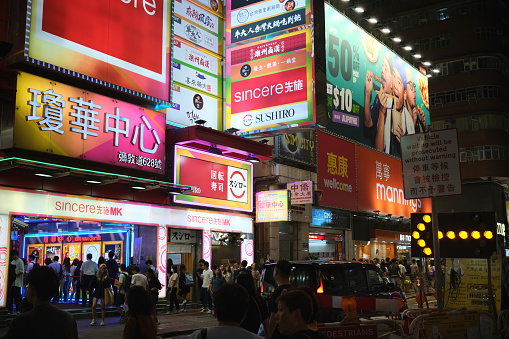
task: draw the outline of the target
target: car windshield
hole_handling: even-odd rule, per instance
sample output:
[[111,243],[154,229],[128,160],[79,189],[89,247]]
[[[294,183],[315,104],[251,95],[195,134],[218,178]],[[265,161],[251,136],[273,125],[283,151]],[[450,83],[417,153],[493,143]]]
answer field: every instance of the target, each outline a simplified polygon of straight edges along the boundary
[[367,291],[367,286],[366,273],[362,267],[354,268],[341,267],[337,266],[330,267],[321,267],[321,277],[325,293],[342,295],[346,293],[362,291]]

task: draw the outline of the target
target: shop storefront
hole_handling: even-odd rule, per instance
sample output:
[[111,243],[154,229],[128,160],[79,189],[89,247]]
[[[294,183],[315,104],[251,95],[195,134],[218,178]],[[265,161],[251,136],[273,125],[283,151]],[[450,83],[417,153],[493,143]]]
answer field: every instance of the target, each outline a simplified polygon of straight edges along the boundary
[[355,252],[356,258],[372,261],[374,258],[383,259],[388,258],[392,259],[395,258],[399,260],[410,259],[411,239],[410,233],[403,233],[395,231],[376,229],[370,229],[370,239],[367,241],[362,241],[358,240],[354,241]]
[[309,231],[309,255],[311,259],[320,260],[346,260],[346,250],[345,231],[350,229],[350,214],[345,212],[327,210],[323,209],[312,209],[312,220]]

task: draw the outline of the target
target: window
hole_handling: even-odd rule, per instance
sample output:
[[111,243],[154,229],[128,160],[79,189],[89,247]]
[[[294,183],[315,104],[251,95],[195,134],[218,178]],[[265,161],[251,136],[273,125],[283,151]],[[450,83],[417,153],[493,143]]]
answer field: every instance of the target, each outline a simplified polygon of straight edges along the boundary
[[446,8],[442,8],[437,11],[437,16],[438,20],[445,20],[449,18],[448,9]]
[[363,268],[354,268],[352,269],[346,270],[346,277],[347,287],[346,285],[347,290],[351,292],[358,291],[367,291],[367,287],[366,274]]
[[379,272],[373,269],[367,269],[367,273],[369,285],[372,290],[378,290],[382,289],[385,285],[384,279],[382,277]]
[[310,267],[302,267],[296,266],[298,267],[294,267],[291,273],[290,282],[294,287],[299,288],[311,288],[314,286],[314,282],[312,278],[312,274],[311,274],[313,269]]

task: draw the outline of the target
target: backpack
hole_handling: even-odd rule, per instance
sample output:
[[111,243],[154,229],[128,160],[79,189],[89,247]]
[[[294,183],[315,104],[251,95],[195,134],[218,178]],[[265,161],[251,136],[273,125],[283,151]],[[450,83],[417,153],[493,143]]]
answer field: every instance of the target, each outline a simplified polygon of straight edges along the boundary
[[390,277],[393,278],[399,278],[400,276],[400,270],[398,265],[396,264],[389,266]]
[[125,277],[122,284],[122,290],[125,292],[130,288],[132,279],[132,276],[124,272],[123,271],[122,275],[125,275]]
[[194,286],[194,279],[192,275],[193,274],[187,273],[185,273],[185,284],[187,287],[191,287]]

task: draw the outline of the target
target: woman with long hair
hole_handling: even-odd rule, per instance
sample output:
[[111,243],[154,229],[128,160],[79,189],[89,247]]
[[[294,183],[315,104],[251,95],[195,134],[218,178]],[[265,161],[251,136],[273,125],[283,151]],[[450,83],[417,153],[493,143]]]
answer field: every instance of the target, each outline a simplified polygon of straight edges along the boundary
[[[69,300],[70,302],[73,298],[78,299],[79,295],[79,293],[76,293],[76,270],[79,264],[79,259],[75,258],[72,263],[71,267],[70,268],[70,274],[71,278],[72,292],[69,298]],[[64,261],[64,267],[65,265],[65,259]]]
[[180,269],[179,282],[179,286],[180,290],[178,294],[183,300],[182,304],[180,305],[181,309],[180,312],[186,312],[186,304],[188,303],[187,296],[190,291],[190,287],[186,285],[186,276],[187,270],[185,265],[181,265]]
[[98,300],[101,300],[101,315],[102,321],[100,325],[104,327],[105,311],[105,288],[111,288],[111,280],[108,274],[107,268],[105,264],[101,264],[98,272],[92,281],[90,285],[90,289],[94,288],[93,297],[92,311],[93,319],[90,325],[96,325],[96,308]]
[[267,305],[261,297],[257,291],[255,285],[254,280],[251,274],[242,273],[237,276],[237,283],[244,287],[248,292],[250,300],[246,316],[244,320],[239,326],[253,333],[258,334],[259,329],[262,323],[265,331],[268,327],[269,323],[269,315]]
[[157,316],[157,309],[156,307],[158,299],[159,291],[162,287],[162,286],[157,277],[152,269],[148,268],[147,268],[145,272],[145,276],[147,277],[149,294],[152,300],[154,316],[157,323],[158,325],[159,323]]
[[228,263],[225,267],[224,272],[223,270],[223,275],[226,281],[227,282],[231,282],[232,280],[233,275],[231,269],[231,267]]
[[125,301],[128,306],[130,316],[125,325],[123,335],[123,339],[136,339],[140,338],[151,339],[155,339],[157,335],[157,327],[156,322],[153,316],[152,302],[145,288],[141,286],[133,286],[126,292]]
[[69,256],[64,259],[62,271],[63,273],[63,282],[64,302],[68,304],[69,291],[72,281],[71,265]]
[[179,285],[179,277],[176,264],[171,267],[172,271],[172,275],[170,276],[168,286],[167,293],[169,293],[169,309],[167,313],[167,314],[171,314],[173,310],[173,305],[175,304],[176,309],[176,313],[180,313],[179,312],[180,307],[177,298],[177,293]]

